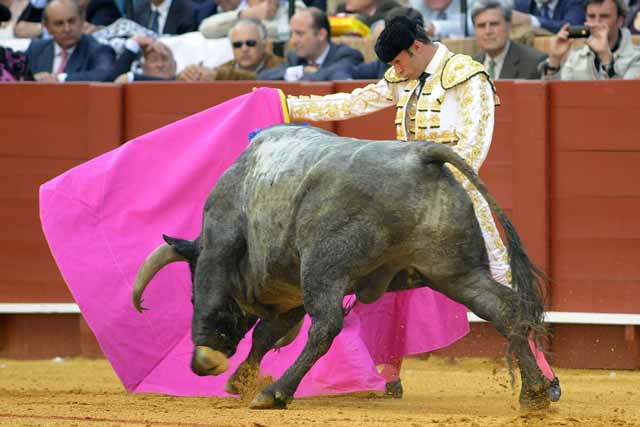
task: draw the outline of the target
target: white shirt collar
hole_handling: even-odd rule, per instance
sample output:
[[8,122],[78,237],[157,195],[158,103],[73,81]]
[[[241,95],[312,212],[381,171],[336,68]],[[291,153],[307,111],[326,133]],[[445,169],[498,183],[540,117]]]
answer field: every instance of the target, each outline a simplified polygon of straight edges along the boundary
[[330,49],[330,45],[329,43],[321,55],[315,61],[318,67],[320,67],[326,59],[326,58],[328,55]]
[[[54,57],[56,57],[61,56],[62,52],[63,49],[55,42],[54,43]],[[67,50],[68,58],[69,58],[75,49],[75,44],[73,47],[65,49]]]
[[151,10],[152,12],[157,10],[161,16],[166,17],[168,14],[168,12],[172,2],[172,0],[165,0],[158,6],[157,6],[152,3],[151,4]]
[[438,47],[435,53],[425,70],[428,74],[432,75],[436,72],[439,65],[446,55],[448,51],[445,45],[438,42],[433,43]]
[[549,16],[552,17],[559,0],[553,0],[546,2],[545,2],[541,0],[534,0],[536,1],[536,5],[539,11],[541,11],[543,6],[546,4],[549,10]]
[[502,52],[495,57],[490,57],[490,55],[486,54],[485,57],[485,63],[489,63],[487,62],[492,59],[497,63],[495,64],[501,64],[503,63],[507,53],[510,46],[510,42],[508,39]]

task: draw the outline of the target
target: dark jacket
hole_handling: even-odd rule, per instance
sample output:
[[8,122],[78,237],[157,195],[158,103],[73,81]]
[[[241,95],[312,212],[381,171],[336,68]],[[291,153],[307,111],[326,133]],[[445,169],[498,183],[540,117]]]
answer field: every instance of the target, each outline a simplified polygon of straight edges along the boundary
[[217,4],[212,0],[208,1],[204,2],[198,6],[196,13],[196,22],[199,27],[200,22],[208,17],[217,14]]
[[351,79],[382,79],[385,73],[390,66],[387,64],[377,59],[376,60],[366,63],[359,64],[351,67],[348,71]]
[[[546,59],[547,55],[533,48],[511,41],[498,79],[541,79],[541,74],[539,64]],[[483,63],[485,59],[485,53],[478,53],[473,58],[478,62]]]
[[[64,71],[68,74],[66,81],[109,81],[114,63],[115,57],[115,52],[110,46],[101,44],[89,35],[82,35],[67,63]],[[30,44],[26,52],[30,66],[30,70],[34,74],[41,72],[52,72],[54,56],[54,43],[53,39],[48,39],[44,40],[33,40]]]
[[[172,0],[168,13],[164,28],[160,29],[160,34],[167,34],[178,35],[198,30],[198,26],[196,17],[198,6],[190,0]],[[134,21],[148,28],[151,28],[151,5],[150,0],[143,0],[136,8],[134,15]]]
[[559,0],[553,12],[553,16],[549,19],[542,18],[542,13],[538,8],[535,0],[515,0],[514,5],[515,10],[536,16],[542,27],[553,33],[557,33],[566,22],[572,25],[583,25],[585,21],[585,12],[583,2],[579,0]]
[[[334,76],[336,72],[349,66],[359,64],[363,62],[363,56],[361,52],[345,45],[330,43],[327,56],[317,72],[310,74],[305,74],[301,80],[310,81],[324,81],[338,79]],[[291,66],[308,65],[308,61],[304,58],[299,57],[293,52],[289,52],[285,63],[278,67],[263,71],[258,74],[257,80],[284,80],[286,69]]]

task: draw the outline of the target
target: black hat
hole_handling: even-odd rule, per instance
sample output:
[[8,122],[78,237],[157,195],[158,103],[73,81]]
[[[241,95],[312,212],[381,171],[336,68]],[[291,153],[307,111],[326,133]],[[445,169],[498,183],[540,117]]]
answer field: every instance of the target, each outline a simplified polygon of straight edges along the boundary
[[407,49],[413,44],[416,39],[417,26],[415,22],[403,15],[393,17],[388,23],[387,21],[385,28],[377,39],[375,47],[375,51],[378,57],[382,62],[387,63],[391,62],[400,52]]

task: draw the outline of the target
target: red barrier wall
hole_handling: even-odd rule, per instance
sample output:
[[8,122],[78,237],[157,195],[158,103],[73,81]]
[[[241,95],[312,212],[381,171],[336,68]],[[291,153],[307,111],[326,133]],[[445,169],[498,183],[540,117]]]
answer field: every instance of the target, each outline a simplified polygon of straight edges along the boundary
[[[640,131],[638,127],[640,86],[634,81],[613,81],[609,82],[555,82],[550,85],[549,106],[551,169],[549,190],[551,201],[551,272],[554,279],[552,309],[562,311],[639,313],[640,304],[640,222],[637,217],[640,210],[640,147],[637,142],[640,138]],[[637,327],[585,326],[562,325],[555,329],[554,350],[561,365],[566,366],[640,368],[640,341]]]
[[[124,141],[129,140],[148,132],[238,96],[248,93],[256,87],[265,86],[280,88],[287,94],[298,95],[313,93],[320,95],[332,93],[333,83],[304,83],[238,81],[234,82],[193,83],[186,84],[176,83],[147,82],[139,84],[131,84],[124,87],[125,95],[124,112]],[[333,131],[333,123],[317,124],[328,130]]]
[[40,227],[38,205],[39,186],[46,181],[95,156],[118,146],[121,140],[122,118],[121,87],[114,85],[86,84],[52,85],[26,84],[0,84],[0,99],[10,102],[0,102],[0,127],[3,131],[0,140],[0,202],[3,206],[0,218],[0,234],[4,243],[0,246],[0,302],[73,302],[51,256]]
[[551,215],[552,273],[558,283],[554,288],[553,306],[554,310],[637,313],[640,307],[640,166],[640,128],[637,121],[640,116],[640,85],[634,81],[597,82],[571,82],[550,84],[551,161],[551,177],[550,194],[552,205]]

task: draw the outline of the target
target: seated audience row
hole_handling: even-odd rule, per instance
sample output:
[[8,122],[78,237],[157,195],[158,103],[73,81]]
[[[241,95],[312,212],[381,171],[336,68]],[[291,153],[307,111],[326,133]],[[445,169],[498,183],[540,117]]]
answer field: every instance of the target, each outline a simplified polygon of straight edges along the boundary
[[[144,80],[164,80],[199,81],[257,79],[262,80],[315,81],[382,78],[389,65],[377,60],[364,64],[361,51],[331,41],[331,29],[327,15],[317,8],[301,8],[290,19],[291,37],[285,59],[268,52],[268,29],[258,17],[236,18],[228,34],[234,59],[214,69],[195,64],[189,65],[176,76],[176,63],[170,49],[154,37],[134,36],[118,48],[118,58],[110,46],[99,43],[90,35],[84,34],[83,5],[75,0],[51,0],[44,9],[43,26],[52,38],[33,40],[26,53],[28,71],[11,73],[9,63],[21,63],[13,52],[6,53],[2,71],[4,76],[48,82],[81,81],[107,81],[128,82]],[[590,36],[583,39],[585,45],[578,49],[570,49],[575,40],[569,38],[567,22],[553,39],[549,58],[543,53],[509,39],[515,13],[510,3],[500,0],[475,0],[469,13],[480,53],[473,57],[483,65],[492,79],[596,79],[637,78],[640,74],[640,49],[632,43],[630,31],[623,27],[627,10],[623,0],[586,0],[586,25],[590,30]],[[419,25],[424,25],[424,16],[413,8],[395,7],[385,14],[386,19],[398,15],[407,16]],[[131,70],[142,53],[142,69]],[[380,29],[385,25],[382,21],[373,27]]]

